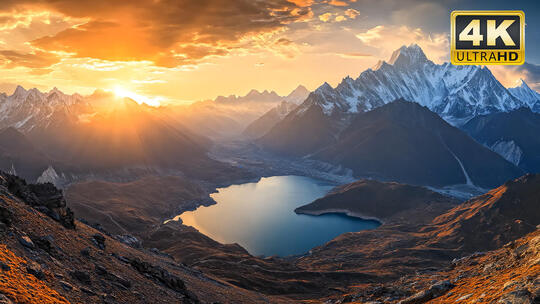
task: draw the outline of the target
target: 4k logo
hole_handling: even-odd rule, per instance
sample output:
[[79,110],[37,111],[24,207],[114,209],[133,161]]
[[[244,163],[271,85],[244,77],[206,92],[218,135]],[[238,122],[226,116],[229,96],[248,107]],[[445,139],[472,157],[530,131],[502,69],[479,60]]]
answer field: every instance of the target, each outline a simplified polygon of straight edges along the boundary
[[524,37],[525,17],[523,11],[453,11],[451,15],[451,61],[454,65],[493,64],[518,65],[523,64],[525,60],[525,44]]

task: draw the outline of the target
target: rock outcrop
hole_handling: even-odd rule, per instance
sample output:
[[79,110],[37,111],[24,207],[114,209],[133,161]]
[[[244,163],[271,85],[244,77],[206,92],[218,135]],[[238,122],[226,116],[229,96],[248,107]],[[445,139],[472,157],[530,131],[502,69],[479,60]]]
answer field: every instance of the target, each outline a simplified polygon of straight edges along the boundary
[[26,181],[16,176],[5,173],[0,173],[0,184],[8,189],[11,193],[19,198],[27,204],[46,214],[55,220],[59,222],[65,227],[71,229],[75,229],[74,214],[68,206],[61,190],[57,189],[52,183],[38,184],[27,184]]

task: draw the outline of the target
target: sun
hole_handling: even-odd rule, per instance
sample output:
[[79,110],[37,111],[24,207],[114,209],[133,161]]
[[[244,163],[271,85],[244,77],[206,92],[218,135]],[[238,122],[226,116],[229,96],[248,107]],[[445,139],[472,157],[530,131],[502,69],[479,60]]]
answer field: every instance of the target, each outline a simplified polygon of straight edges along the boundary
[[150,98],[136,93],[128,90],[123,87],[119,86],[115,86],[113,90],[114,93],[117,98],[129,98],[135,101],[140,104],[144,103],[150,106],[156,107],[160,107],[160,102],[159,98]]

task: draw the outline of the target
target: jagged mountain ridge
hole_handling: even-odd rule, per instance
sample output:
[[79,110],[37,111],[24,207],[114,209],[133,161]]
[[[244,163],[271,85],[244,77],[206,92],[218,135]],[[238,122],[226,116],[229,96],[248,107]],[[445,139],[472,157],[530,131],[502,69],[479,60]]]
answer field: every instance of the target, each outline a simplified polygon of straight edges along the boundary
[[540,93],[537,92],[529,87],[526,82],[522,79],[520,79],[520,84],[515,87],[507,89],[513,96],[520,100],[524,101],[532,111],[536,112],[540,112]]
[[305,100],[305,99],[310,92],[302,85],[300,85],[297,87],[286,96],[282,96],[278,95],[275,91],[271,91],[265,90],[261,92],[257,90],[253,89],[244,96],[240,96],[232,95],[226,97],[224,96],[218,96],[213,102],[220,103],[232,103],[259,102],[267,102],[274,103],[284,101],[295,103],[300,103]]
[[76,121],[80,115],[93,113],[92,108],[90,103],[82,96],[78,94],[68,95],[55,88],[48,92],[43,93],[35,88],[28,90],[18,85],[13,94],[8,96],[7,94],[0,95],[0,128],[14,127],[24,133],[28,133],[37,128],[43,129],[49,126],[53,120],[57,120],[62,117],[74,120]]
[[178,123],[193,128],[193,131],[216,140],[235,138],[239,137],[248,125],[259,118],[274,107],[283,101],[298,104],[305,100],[309,93],[305,87],[300,85],[287,96],[281,96],[274,92],[251,90],[246,96],[237,96],[233,95],[226,97],[220,96],[213,100],[197,101],[190,105],[174,106],[170,106],[165,109]]
[[420,47],[414,44],[408,47],[404,46],[394,52],[389,63],[381,62],[373,69],[369,69],[363,72],[355,80],[348,76],[334,89],[327,82],[310,94],[306,100],[279,123],[274,126],[259,142],[264,146],[276,152],[297,156],[310,155],[334,142],[347,127],[356,115],[376,108],[400,98],[425,106],[453,125],[461,125],[475,116],[497,112],[506,112],[522,107],[529,107],[528,103],[517,98],[496,79],[487,67],[475,66],[456,66],[446,63],[440,65],[434,63],[427,58]]
[[418,45],[414,44],[408,46],[404,46],[394,52],[389,62],[381,62],[373,69],[369,69],[361,73],[358,78],[354,79],[347,77],[335,88],[326,83],[313,92],[297,111],[296,115],[300,115],[312,106],[319,106],[326,115],[351,114],[367,111],[400,98],[417,102],[433,111],[452,124],[459,124],[475,116],[489,113],[512,110],[524,106],[529,106],[526,102],[515,97],[495,78],[487,67],[475,66],[455,66],[448,63],[436,64],[429,60]]
[[[118,98],[107,92],[97,90],[93,95],[83,97],[77,94],[65,95],[56,88],[45,94],[36,89],[26,90],[19,86],[11,96],[1,95],[0,108],[5,115],[0,117],[0,126],[11,127],[22,133],[24,138],[40,153],[44,155],[41,162],[20,162],[23,166],[36,165],[31,168],[25,168],[19,173],[33,182],[40,177],[36,170],[46,173],[45,180],[57,183],[50,179],[58,176],[68,182],[89,176],[109,176],[114,179],[117,171],[124,178],[132,178],[141,174],[154,174],[163,170],[180,172],[200,177],[217,168],[223,168],[221,163],[210,159],[206,154],[210,144],[209,140],[176,123],[159,108],[154,108],[127,98]],[[17,161],[2,163],[2,169],[10,171]],[[7,152],[10,148],[12,141],[7,139],[0,143]]]

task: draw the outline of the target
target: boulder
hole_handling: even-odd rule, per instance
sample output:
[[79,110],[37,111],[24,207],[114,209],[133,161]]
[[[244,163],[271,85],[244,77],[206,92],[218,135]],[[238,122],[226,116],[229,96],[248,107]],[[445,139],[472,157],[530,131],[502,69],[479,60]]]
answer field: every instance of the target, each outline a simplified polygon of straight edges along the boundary
[[25,247],[31,249],[35,249],[35,245],[31,239],[26,235],[23,235],[18,238],[19,243]]
[[97,247],[102,250],[104,250],[106,246],[105,243],[105,237],[101,234],[97,233],[92,236],[92,240]]
[[87,285],[91,284],[91,279],[89,273],[85,271],[77,270],[75,271],[70,272],[70,273],[71,276],[76,279],[80,282]]
[[61,190],[57,189],[52,183],[38,184],[27,184],[25,180],[13,175],[3,173],[1,184],[8,188],[9,191],[21,199],[27,204],[46,214],[55,220],[59,222],[65,227],[71,229],[75,229],[74,215],[68,206]]
[[400,304],[420,304],[425,303],[429,301],[442,295],[455,286],[448,281],[441,281],[431,286],[427,289],[419,292],[414,295],[403,300],[398,303]]
[[26,269],[28,273],[33,275],[37,278],[41,280],[43,280],[45,277],[40,265],[35,262],[31,262],[27,264]]

